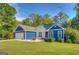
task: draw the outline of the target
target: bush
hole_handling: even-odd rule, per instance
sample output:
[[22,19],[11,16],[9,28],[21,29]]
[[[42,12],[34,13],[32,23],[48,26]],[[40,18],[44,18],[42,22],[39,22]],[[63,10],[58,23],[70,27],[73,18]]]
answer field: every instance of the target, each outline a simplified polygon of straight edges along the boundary
[[44,41],[47,42],[54,42],[55,39],[53,38],[45,38]]
[[50,38],[52,41],[53,43],[55,40],[55,38]]
[[63,39],[62,38],[58,38],[57,41],[59,42],[63,42]]
[[72,43],[71,39],[69,39],[68,38],[67,43]]
[[66,34],[69,38],[67,39],[70,39],[72,43],[79,43],[79,31],[75,29],[69,28],[68,27],[65,31],[65,36]]
[[44,40],[45,42],[49,42],[48,41],[45,37]]

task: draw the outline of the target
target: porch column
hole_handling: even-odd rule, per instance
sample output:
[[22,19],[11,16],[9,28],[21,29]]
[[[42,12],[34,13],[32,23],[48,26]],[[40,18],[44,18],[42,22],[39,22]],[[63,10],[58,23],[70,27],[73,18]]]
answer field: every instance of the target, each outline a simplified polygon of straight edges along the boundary
[[24,32],[24,38],[26,41],[26,32]]
[[64,41],[64,30],[62,31],[63,33],[63,43]]
[[40,39],[38,37],[39,32],[37,30],[36,35],[36,39]]

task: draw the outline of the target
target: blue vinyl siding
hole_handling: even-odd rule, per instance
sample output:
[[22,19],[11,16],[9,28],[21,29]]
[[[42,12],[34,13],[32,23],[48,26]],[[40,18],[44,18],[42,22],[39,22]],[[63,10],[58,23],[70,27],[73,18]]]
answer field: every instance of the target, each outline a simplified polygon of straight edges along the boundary
[[56,25],[51,28],[52,29],[62,29],[62,28]]
[[30,39],[30,40],[34,38],[36,38],[36,32],[32,32],[28,31],[26,33],[26,39]]
[[[59,36],[59,35],[58,31],[61,31],[62,32],[61,36],[62,35],[61,39],[62,38],[64,38],[63,30],[56,30],[51,29],[49,32],[49,38],[56,38],[60,38]],[[51,36],[50,32],[54,33],[53,34],[52,37]]]
[[16,30],[16,32],[23,32],[24,31],[22,27],[18,26]]
[[54,31],[53,32],[54,38],[58,38],[58,31],[56,30]]
[[[56,38],[56,39],[61,37],[59,37],[59,33],[57,32],[61,31],[61,35],[62,37],[61,38],[64,38],[64,29],[61,28],[61,27],[54,25],[56,26],[53,26],[49,31],[49,35],[48,33],[49,38]],[[51,36],[50,32],[51,34],[51,31],[53,35]]]
[[[58,31],[54,31],[54,37],[57,38],[63,38],[63,30],[56,30]],[[59,31],[61,31],[61,37],[59,37]]]

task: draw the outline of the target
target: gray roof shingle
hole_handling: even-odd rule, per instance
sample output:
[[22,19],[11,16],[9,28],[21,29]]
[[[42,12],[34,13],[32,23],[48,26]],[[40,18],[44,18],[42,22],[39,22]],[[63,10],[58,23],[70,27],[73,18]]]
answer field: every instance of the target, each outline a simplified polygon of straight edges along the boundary
[[21,25],[17,25],[20,26],[25,30],[23,31],[35,31],[36,29],[36,27],[29,26]]

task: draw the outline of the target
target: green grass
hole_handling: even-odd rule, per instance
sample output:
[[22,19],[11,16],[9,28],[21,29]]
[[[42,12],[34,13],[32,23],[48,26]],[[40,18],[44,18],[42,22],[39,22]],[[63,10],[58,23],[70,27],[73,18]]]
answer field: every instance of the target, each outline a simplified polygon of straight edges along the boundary
[[63,43],[51,42],[53,43],[45,42],[31,42],[17,41],[3,41],[5,42],[0,42],[0,52],[8,52],[9,55],[69,55],[76,54],[74,55],[79,54],[79,44],[71,44]]

